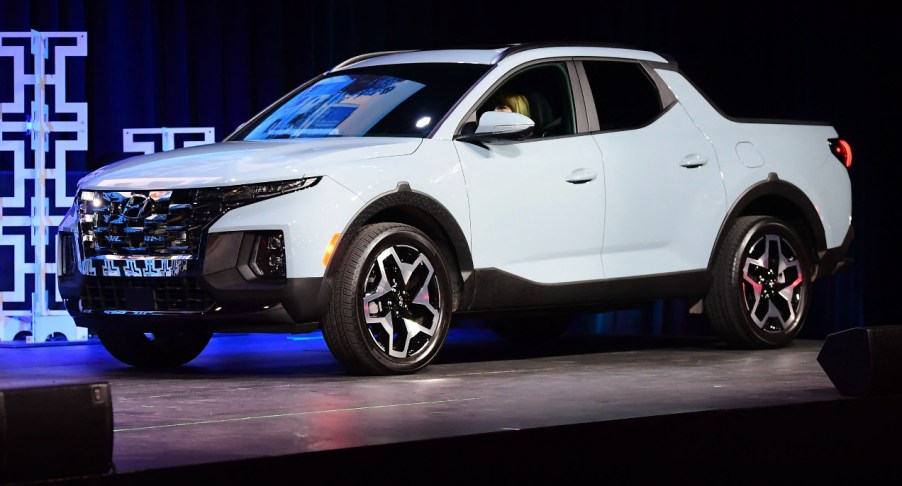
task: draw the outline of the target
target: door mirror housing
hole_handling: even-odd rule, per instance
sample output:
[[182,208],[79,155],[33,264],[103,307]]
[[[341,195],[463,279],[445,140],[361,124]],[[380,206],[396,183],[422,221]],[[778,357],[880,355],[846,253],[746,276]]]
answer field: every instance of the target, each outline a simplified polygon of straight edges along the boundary
[[535,126],[535,122],[527,116],[514,112],[486,111],[480,118],[474,133],[470,134],[462,134],[456,137],[455,140],[474,143],[502,143],[523,140],[531,134]]

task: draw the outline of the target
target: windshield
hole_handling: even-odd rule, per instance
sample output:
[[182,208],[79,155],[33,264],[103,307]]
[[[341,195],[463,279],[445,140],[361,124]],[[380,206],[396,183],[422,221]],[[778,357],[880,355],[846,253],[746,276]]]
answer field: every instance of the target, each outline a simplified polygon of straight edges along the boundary
[[327,75],[270,110],[261,120],[244,128],[234,139],[243,140],[290,139],[312,137],[350,137],[375,136],[425,137],[469,87],[487,71],[490,66],[472,64],[428,63],[389,65],[345,70]]

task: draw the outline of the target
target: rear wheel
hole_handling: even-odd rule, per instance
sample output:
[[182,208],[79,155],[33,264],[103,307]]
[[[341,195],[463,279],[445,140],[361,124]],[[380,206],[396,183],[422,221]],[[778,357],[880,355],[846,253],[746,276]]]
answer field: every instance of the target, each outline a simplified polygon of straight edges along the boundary
[[749,348],[765,348],[782,346],[790,342],[799,332],[807,315],[811,284],[811,261],[808,249],[793,229],[776,218],[764,216],[745,216],[735,220],[718,250],[713,269],[713,284],[705,300],[705,307],[715,331],[731,345]]
[[330,304],[323,323],[323,334],[329,348],[338,361],[349,371],[362,374],[398,374],[415,372],[426,366],[438,353],[446,336],[451,317],[451,292],[448,272],[441,254],[429,237],[414,227],[397,223],[381,223],[363,227],[350,243],[335,279]]
[[199,355],[207,345],[212,336],[212,332],[167,332],[145,333],[134,331],[120,331],[98,330],[96,333],[101,343],[113,357],[124,363],[137,367],[152,368],[171,367],[178,366],[188,363]]

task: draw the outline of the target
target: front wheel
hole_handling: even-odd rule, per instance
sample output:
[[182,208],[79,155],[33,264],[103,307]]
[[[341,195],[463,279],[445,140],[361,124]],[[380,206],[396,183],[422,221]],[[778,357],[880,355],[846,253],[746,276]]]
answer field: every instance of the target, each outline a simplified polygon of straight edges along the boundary
[[372,375],[412,373],[424,368],[438,353],[447,333],[451,316],[451,288],[447,269],[439,250],[429,237],[414,227],[397,223],[380,223],[363,227],[351,241],[336,273],[331,299],[323,324],[323,336],[330,350],[338,361],[351,372]]
[[209,342],[212,336],[212,332],[183,332],[173,331],[167,332],[145,333],[134,331],[121,331],[99,330],[96,333],[101,343],[112,356],[122,362],[136,367],[149,368],[158,368],[179,366],[188,363],[199,355]]
[[807,315],[811,284],[811,262],[808,249],[793,229],[776,218],[763,216],[744,216],[735,220],[718,250],[713,267],[713,283],[705,300],[705,307],[715,331],[731,345],[747,348],[773,348],[788,344],[799,332]]

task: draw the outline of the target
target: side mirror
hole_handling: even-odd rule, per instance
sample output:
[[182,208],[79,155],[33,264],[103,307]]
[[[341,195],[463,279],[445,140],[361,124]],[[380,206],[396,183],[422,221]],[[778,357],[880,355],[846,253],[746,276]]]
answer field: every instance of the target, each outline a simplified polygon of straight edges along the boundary
[[474,133],[459,135],[454,139],[462,142],[483,143],[520,141],[530,135],[534,128],[535,122],[527,116],[513,112],[486,111],[480,118]]

